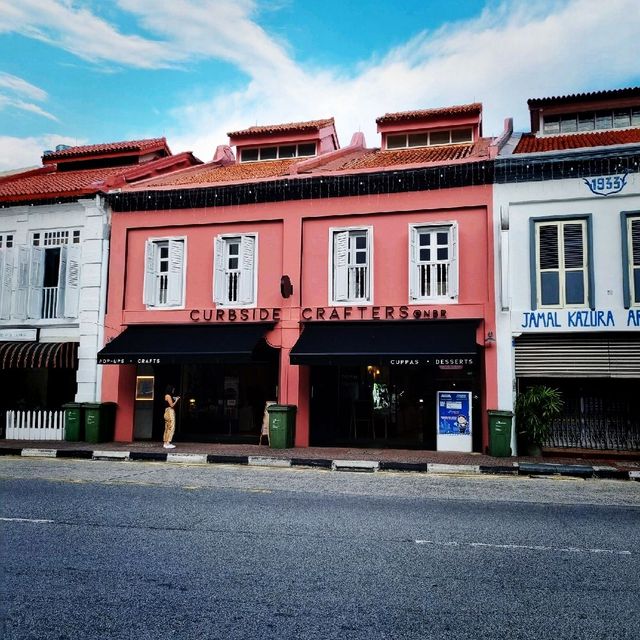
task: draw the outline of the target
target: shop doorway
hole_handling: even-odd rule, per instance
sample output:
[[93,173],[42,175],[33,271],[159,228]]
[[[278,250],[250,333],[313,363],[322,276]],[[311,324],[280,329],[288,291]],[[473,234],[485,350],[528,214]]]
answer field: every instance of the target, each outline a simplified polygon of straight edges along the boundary
[[477,451],[481,446],[480,384],[475,371],[447,371],[421,366],[352,365],[348,366],[313,366],[311,371],[310,440],[312,446],[345,446],[436,449],[436,430],[437,390],[472,391],[473,447]]
[[161,440],[164,428],[164,396],[167,385],[173,385],[181,399],[176,407],[176,425],[174,441],[245,443],[258,443],[265,402],[277,399],[278,364],[275,358],[272,362],[240,364],[194,364],[153,366],[154,380],[153,425],[150,433],[153,440]]

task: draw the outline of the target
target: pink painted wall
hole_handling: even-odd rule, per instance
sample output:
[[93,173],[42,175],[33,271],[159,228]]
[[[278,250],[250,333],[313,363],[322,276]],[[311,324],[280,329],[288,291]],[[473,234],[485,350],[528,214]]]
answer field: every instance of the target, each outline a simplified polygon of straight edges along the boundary
[[[221,233],[254,232],[258,234],[258,307],[281,308],[282,320],[266,337],[271,345],[281,347],[280,366],[279,402],[298,405],[296,446],[307,446],[309,441],[309,368],[289,365],[289,352],[299,336],[302,307],[329,306],[328,286],[329,227],[374,226],[374,305],[408,306],[408,224],[457,221],[459,246],[459,303],[446,306],[449,318],[481,318],[476,340],[481,346],[488,331],[495,331],[493,272],[493,238],[490,230],[492,191],[491,185],[438,191],[299,201],[207,209],[193,209],[138,213],[113,213],[112,225],[109,291],[105,338],[114,337],[130,323],[189,323],[190,309],[214,308],[212,291],[214,238]],[[144,269],[144,247],[147,237],[186,236],[187,242],[186,309],[146,310],[142,300]],[[134,366],[103,366],[103,398],[118,402],[116,441],[131,441],[133,434],[133,396]],[[496,408],[497,392],[495,349],[485,348],[483,409]],[[281,298],[279,283],[282,274],[290,275],[295,293],[288,299]],[[488,444],[486,416],[483,420],[483,450]]]

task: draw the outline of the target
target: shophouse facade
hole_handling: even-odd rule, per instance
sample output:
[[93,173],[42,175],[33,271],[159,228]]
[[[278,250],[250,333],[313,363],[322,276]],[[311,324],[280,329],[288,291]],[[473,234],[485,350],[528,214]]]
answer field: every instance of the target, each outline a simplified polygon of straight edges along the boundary
[[272,401],[297,407],[295,445],[376,445],[483,451],[488,443],[486,410],[498,408],[496,375],[492,163],[501,142],[482,137],[482,105],[473,105],[391,114],[378,118],[381,148],[367,149],[361,134],[355,134],[348,147],[339,146],[332,119],[251,128],[229,134],[229,146],[219,147],[212,162],[109,194],[112,218],[110,277],[104,348],[97,357],[103,371],[103,399],[118,402],[115,437],[119,441],[161,438],[164,388],[174,384],[182,397],[177,423],[178,440],[258,442],[265,403]]
[[502,149],[495,168],[495,237],[498,257],[496,271],[499,380],[498,403],[502,408],[513,408],[515,393],[535,384],[545,384],[561,390],[565,403],[562,417],[556,421],[548,446],[561,447],[631,450],[640,449],[640,419],[637,412],[640,377],[640,88],[530,100],[531,133],[513,137]]
[[103,342],[104,315],[106,302],[110,214],[101,195],[103,191],[171,170],[196,164],[197,160],[190,154],[172,155],[164,138],[74,147],[61,146],[43,154],[41,167],[0,176],[0,385],[3,390],[1,404],[3,427],[6,413],[18,411],[31,422],[45,428],[47,420],[61,420],[61,407],[66,401],[93,402],[100,400],[101,383],[96,364],[96,352]]

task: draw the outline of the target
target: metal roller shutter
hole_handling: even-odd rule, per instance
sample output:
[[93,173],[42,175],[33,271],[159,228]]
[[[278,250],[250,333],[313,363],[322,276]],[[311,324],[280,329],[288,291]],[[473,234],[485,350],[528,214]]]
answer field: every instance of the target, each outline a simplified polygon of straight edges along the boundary
[[515,369],[517,377],[596,378],[640,378],[640,333],[615,334],[527,334],[515,339]]

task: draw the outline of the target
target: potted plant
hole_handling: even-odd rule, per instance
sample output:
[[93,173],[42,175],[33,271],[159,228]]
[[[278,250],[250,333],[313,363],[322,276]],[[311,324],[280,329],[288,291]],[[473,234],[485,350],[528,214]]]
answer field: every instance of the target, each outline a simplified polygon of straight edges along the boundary
[[549,437],[553,420],[561,414],[563,403],[561,392],[551,387],[543,385],[536,385],[519,394],[516,399],[515,408],[516,424],[519,436],[519,444],[524,444],[530,455],[541,455],[541,444]]

